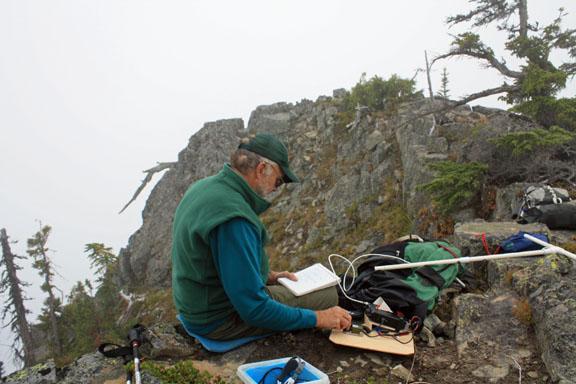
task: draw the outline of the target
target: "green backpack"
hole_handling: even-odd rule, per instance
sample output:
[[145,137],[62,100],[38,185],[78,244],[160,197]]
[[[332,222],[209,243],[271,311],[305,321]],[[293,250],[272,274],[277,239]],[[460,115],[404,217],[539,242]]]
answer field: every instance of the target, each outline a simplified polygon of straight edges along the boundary
[[[449,264],[445,265],[436,265],[417,268],[411,270],[413,273],[403,280],[408,285],[414,289],[418,298],[427,303],[427,307],[428,311],[432,311],[436,305],[439,294],[441,290],[448,287],[453,283],[461,269],[460,264]],[[404,250],[404,259],[409,262],[417,262],[460,258],[461,254],[460,250],[449,243],[444,241],[437,241],[433,242],[408,242]]]

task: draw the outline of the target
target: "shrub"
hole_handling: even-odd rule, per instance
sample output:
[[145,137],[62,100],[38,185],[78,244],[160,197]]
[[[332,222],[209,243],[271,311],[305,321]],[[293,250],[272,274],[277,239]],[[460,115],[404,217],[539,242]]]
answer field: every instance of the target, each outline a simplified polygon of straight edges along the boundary
[[429,183],[419,186],[419,189],[432,193],[432,197],[438,208],[443,213],[448,213],[462,207],[478,194],[484,178],[484,176],[488,169],[488,166],[482,163],[473,162],[467,163],[460,163],[452,161],[441,161],[430,165],[430,168],[437,173],[434,179]]
[[535,97],[512,108],[513,111],[521,113],[530,117],[547,128],[556,125],[561,127],[570,131],[576,132],[576,98],[567,98],[557,99],[552,96]]
[[548,129],[537,128],[531,131],[513,132],[491,140],[499,149],[507,151],[516,157],[519,157],[533,151],[546,149],[568,143],[576,138],[576,134],[567,131],[557,126],[554,126]]
[[374,76],[370,80],[366,80],[366,75],[364,72],[360,79],[347,95],[344,100],[345,110],[350,113],[354,111],[357,105],[368,106],[371,110],[376,111],[388,110],[395,107],[399,103],[403,101],[409,100],[420,93],[415,93],[415,80],[403,79],[394,74],[387,81],[378,76]]

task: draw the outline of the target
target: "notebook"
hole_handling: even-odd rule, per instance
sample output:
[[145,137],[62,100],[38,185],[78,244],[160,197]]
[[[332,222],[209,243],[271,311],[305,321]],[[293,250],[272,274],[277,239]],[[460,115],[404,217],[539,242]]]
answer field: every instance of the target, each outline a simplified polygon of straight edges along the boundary
[[335,285],[340,281],[340,278],[322,264],[316,263],[311,266],[299,271],[295,273],[299,281],[293,281],[286,278],[279,278],[278,282],[284,286],[296,296],[300,296]]

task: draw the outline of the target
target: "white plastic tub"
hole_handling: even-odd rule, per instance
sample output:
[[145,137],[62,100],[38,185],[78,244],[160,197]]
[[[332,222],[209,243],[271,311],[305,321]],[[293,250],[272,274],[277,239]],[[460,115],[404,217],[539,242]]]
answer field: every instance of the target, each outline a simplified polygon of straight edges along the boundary
[[[237,372],[238,377],[246,384],[258,384],[261,379],[270,369],[277,368],[283,368],[285,364],[289,361],[291,357],[277,359],[251,363],[242,365],[238,367]],[[305,362],[305,366],[297,381],[298,383],[321,384],[329,384],[329,379],[326,374],[307,362]],[[269,373],[264,384],[275,384],[277,376],[278,376],[282,370],[278,369]]]

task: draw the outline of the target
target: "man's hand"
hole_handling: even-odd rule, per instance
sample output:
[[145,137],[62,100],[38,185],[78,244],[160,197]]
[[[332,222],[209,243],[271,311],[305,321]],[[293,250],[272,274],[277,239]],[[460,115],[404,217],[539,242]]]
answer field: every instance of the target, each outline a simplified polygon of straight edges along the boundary
[[350,328],[352,323],[352,317],[348,311],[338,306],[336,306],[328,309],[319,311],[315,311],[316,315],[316,328],[334,329],[342,330]]
[[297,278],[295,274],[287,271],[278,272],[272,271],[271,270],[268,276],[267,284],[271,285],[276,284],[277,284],[278,280],[278,278],[284,277],[289,279],[293,281],[297,281]]

